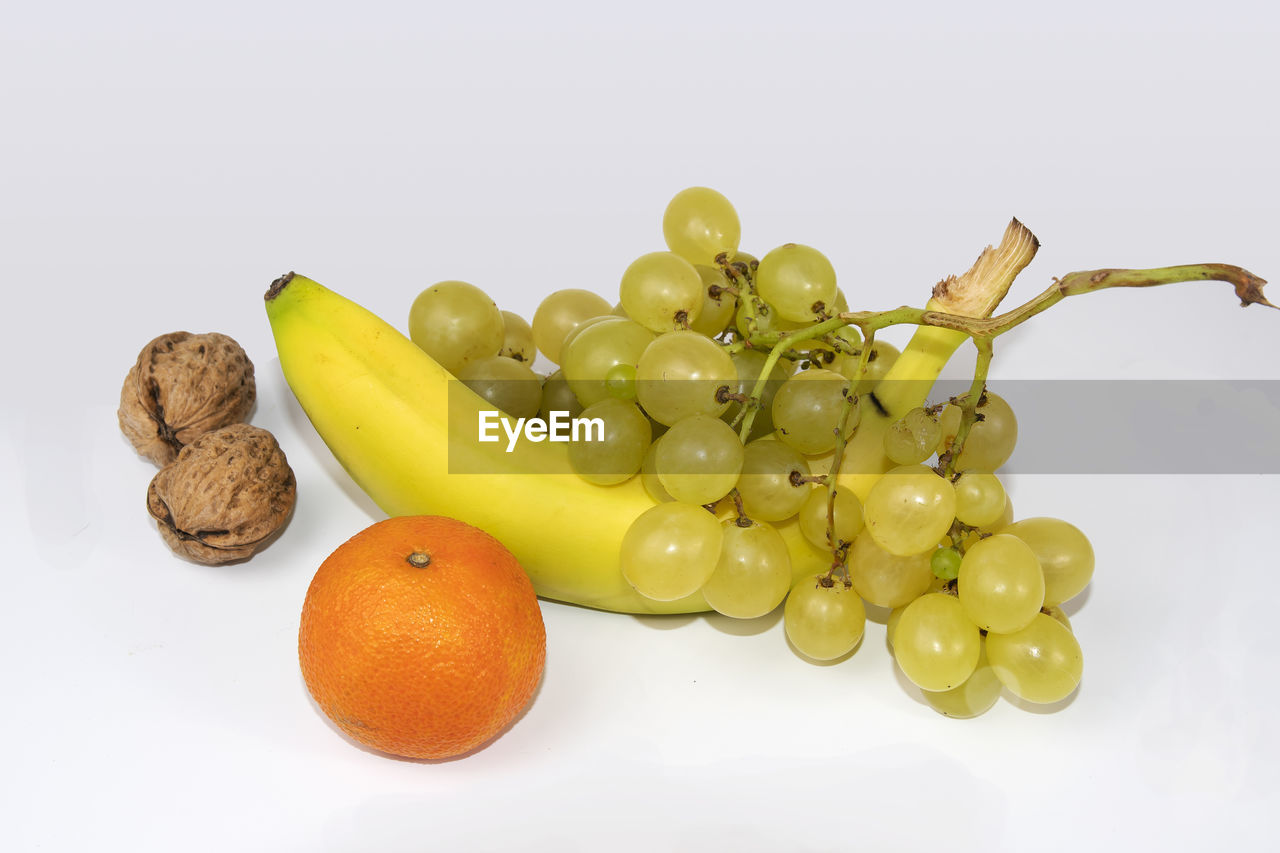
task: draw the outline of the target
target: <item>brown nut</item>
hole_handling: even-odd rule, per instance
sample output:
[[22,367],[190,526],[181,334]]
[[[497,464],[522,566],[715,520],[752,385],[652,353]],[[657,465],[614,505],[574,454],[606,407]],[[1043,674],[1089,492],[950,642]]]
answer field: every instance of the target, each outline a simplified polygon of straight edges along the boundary
[[162,466],[173,462],[182,448],[204,432],[245,420],[257,396],[253,365],[240,345],[230,337],[217,333],[197,334],[174,332],[155,339],[144,347],[122,386],[118,418],[120,426],[139,454]]
[[162,469],[152,480],[147,495],[148,510],[157,521],[162,537],[176,553],[201,564],[216,565],[249,558],[273,539],[289,518],[296,499],[296,480],[283,452],[271,432],[246,424],[236,424],[203,434],[181,450],[176,461]]

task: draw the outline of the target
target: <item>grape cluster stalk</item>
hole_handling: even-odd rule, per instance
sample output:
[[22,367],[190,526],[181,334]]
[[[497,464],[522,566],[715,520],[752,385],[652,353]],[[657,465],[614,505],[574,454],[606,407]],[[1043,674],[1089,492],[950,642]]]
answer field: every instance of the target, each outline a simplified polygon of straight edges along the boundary
[[[1096,560],[1086,535],[1066,521],[1041,516],[1016,520],[998,472],[1017,442],[1017,418],[1008,403],[986,387],[996,339],[1067,297],[1108,289],[1211,280],[1231,283],[1243,305],[1264,304],[1263,280],[1236,266],[1211,264],[1072,272],[1023,305],[996,315],[994,311],[1039,247],[1034,235],[1015,219],[965,274],[940,281],[926,307],[851,312],[830,261],[814,247],[787,242],[757,258],[741,250],[739,215],[726,197],[706,187],[678,192],[663,213],[664,250],[641,255],[621,273],[617,304],[583,289],[558,290],[545,298],[528,324],[465,282],[442,282],[422,291],[409,311],[412,340],[495,407],[513,418],[547,417],[556,411],[601,424],[597,434],[570,442],[567,459],[580,477],[606,488],[638,476],[656,504],[637,518],[620,542],[621,574],[642,595],[665,602],[700,594],[711,608],[731,618],[757,618],[782,607],[786,638],[804,658],[838,660],[860,647],[869,604],[888,611],[887,636],[898,666],[935,710],[958,718],[984,713],[1005,693],[1033,703],[1057,703],[1073,694],[1082,676],[1082,652],[1061,606],[1088,586]],[[932,404],[927,397],[946,358],[967,340],[978,349],[969,391]],[[822,574],[792,571],[796,547],[826,554]],[[903,351],[877,339],[879,331],[904,324],[916,329]],[[531,369],[539,353],[558,368],[544,377]]]

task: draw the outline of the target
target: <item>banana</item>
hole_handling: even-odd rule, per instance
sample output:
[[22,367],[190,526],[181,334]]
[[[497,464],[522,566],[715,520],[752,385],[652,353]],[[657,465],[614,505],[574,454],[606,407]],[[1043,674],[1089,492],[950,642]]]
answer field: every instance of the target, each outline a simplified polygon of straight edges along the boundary
[[602,487],[587,483],[570,469],[565,444],[519,442],[509,454],[503,442],[482,444],[476,441],[479,413],[490,408],[395,328],[357,304],[303,276],[290,274],[278,280],[267,294],[267,310],[285,378],[314,427],[353,480],[389,515],[438,514],[460,518],[495,536],[518,557],[540,596],[600,609],[636,613],[684,613],[709,609],[699,594],[673,602],[655,602],[638,595],[621,576],[618,545],[631,521],[654,504],[637,477],[618,486]]
[[[637,477],[619,485],[602,487],[588,483],[571,471],[565,443],[521,441],[508,452],[506,442],[482,443],[477,440],[480,412],[492,409],[399,331],[363,307],[305,277],[290,273],[274,282],[266,295],[266,309],[286,380],[316,430],[353,480],[389,515],[436,514],[458,517],[494,535],[517,556],[541,597],[604,610],[633,613],[685,613],[709,610],[700,593],[672,602],[657,602],[639,595],[621,575],[618,544],[634,519],[655,504]],[[938,328],[921,327],[887,378],[922,395],[965,335]],[[864,495],[877,470],[887,470],[880,438],[894,416],[921,402],[903,394],[866,415],[848,451],[858,455],[858,471],[848,477]],[[794,520],[777,525],[790,550],[795,578],[826,572],[831,556],[807,543]]]

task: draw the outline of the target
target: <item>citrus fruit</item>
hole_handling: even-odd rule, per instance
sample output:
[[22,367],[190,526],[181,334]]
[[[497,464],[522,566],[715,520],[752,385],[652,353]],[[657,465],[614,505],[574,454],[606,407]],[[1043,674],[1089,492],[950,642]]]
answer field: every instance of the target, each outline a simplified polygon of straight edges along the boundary
[[405,516],[374,523],[339,547],[319,567],[304,601],[299,634],[299,657],[304,680],[317,705],[346,734],[368,747],[403,757],[435,759],[455,757],[476,748],[502,731],[529,703],[540,680],[545,660],[545,631],[538,602],[529,579],[513,555],[492,536],[459,520],[433,516]]

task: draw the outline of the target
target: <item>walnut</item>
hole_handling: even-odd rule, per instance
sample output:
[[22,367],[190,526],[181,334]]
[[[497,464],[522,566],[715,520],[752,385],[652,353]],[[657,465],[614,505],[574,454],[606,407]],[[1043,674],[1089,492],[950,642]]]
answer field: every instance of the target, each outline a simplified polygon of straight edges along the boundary
[[141,455],[162,466],[173,462],[182,448],[204,432],[245,420],[256,399],[253,365],[240,345],[230,337],[216,333],[194,335],[187,332],[175,332],[155,338],[142,351],[126,377],[121,393],[118,418],[121,429]]
[[213,565],[246,559],[271,542],[289,518],[296,499],[296,480],[281,449],[271,432],[246,424],[236,424],[203,434],[182,449],[175,461],[162,469],[150,483],[147,499],[149,512],[156,519],[163,538],[175,552],[198,563]]

